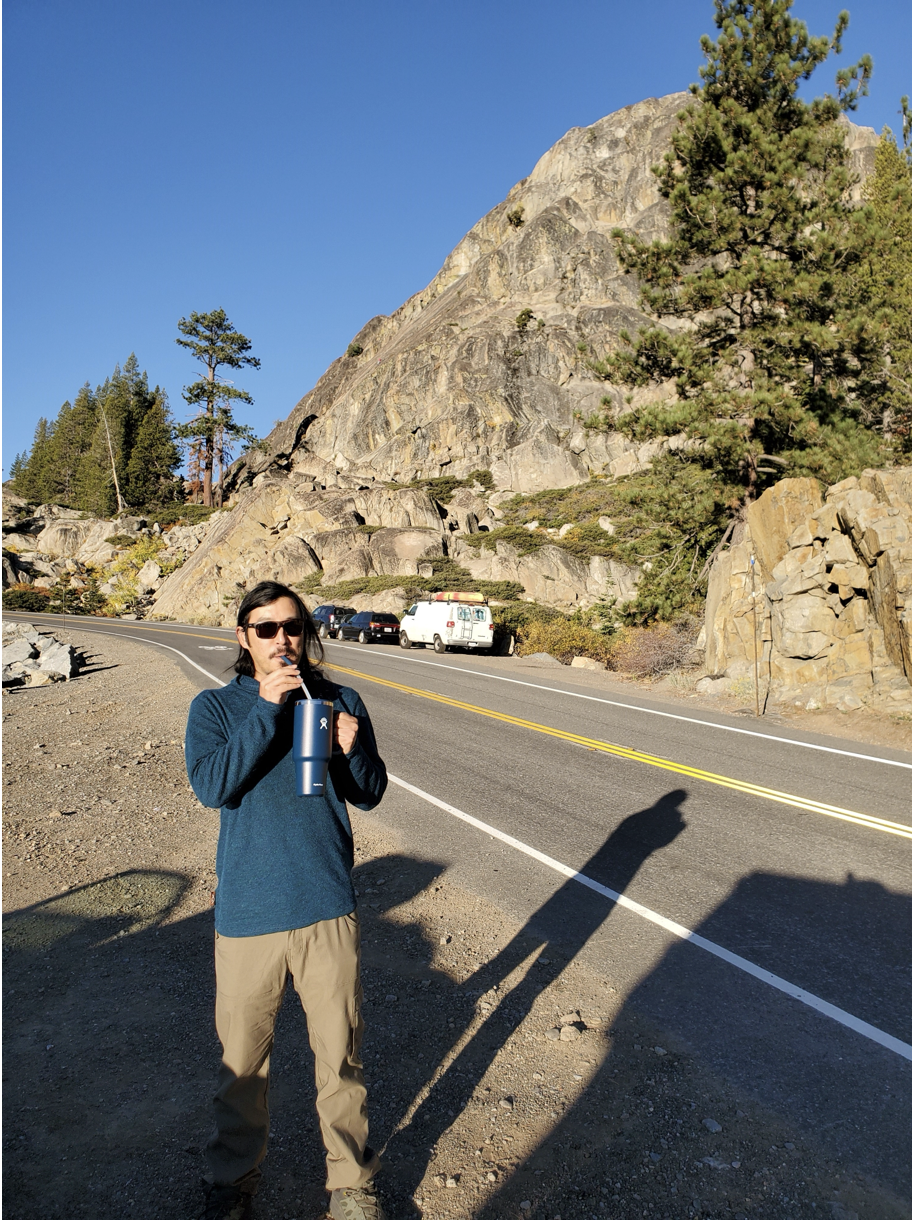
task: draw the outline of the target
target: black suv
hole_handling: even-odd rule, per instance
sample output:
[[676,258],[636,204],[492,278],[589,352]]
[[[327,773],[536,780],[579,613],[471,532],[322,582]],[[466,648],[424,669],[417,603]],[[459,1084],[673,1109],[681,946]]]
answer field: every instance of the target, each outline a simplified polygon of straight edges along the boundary
[[331,604],[327,604],[316,608],[311,615],[317,627],[318,634],[321,638],[336,637],[340,621],[344,618],[355,614],[355,608]]
[[361,643],[386,640],[390,643],[398,644],[399,636],[399,619],[394,614],[368,611],[353,615],[338,627],[338,639],[356,639]]

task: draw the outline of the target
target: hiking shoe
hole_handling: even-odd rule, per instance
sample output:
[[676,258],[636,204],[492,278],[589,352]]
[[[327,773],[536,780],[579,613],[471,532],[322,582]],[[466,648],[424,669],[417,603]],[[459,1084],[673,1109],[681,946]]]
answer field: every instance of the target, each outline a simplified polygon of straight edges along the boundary
[[384,1219],[385,1217],[380,1205],[376,1189],[372,1180],[356,1188],[335,1189],[331,1192],[330,1203],[330,1219],[367,1220]]
[[206,1198],[203,1212],[198,1216],[202,1219],[253,1219],[253,1197],[251,1193],[243,1191],[231,1185],[206,1185]]

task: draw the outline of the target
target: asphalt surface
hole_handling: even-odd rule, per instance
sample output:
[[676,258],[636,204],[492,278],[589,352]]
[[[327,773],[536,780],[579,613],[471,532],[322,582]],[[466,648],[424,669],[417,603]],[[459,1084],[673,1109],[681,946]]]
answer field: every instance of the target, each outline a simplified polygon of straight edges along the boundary
[[[327,659],[335,680],[356,688],[366,701],[389,772],[421,792],[521,842],[517,848],[411,791],[392,785],[376,815],[401,830],[416,857],[445,865],[462,884],[494,901],[561,962],[582,956],[637,1010],[667,1029],[669,1040],[795,1123],[796,1131],[814,1136],[831,1157],[868,1175],[904,1199],[912,1196],[912,754],[793,731],[772,724],[612,692],[592,678],[509,659],[327,641]],[[235,641],[231,630],[66,617],[79,631],[113,633],[164,647],[201,689],[230,679]],[[755,975],[566,877],[534,853],[554,860],[748,962]],[[60,624],[60,616],[14,616],[37,623]],[[791,986],[784,991],[761,977],[766,971]]]

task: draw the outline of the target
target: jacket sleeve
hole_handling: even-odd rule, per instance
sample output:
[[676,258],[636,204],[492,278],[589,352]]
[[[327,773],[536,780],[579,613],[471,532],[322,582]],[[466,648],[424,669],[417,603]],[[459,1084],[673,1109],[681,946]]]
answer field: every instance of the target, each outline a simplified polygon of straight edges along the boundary
[[330,765],[332,781],[337,794],[352,805],[364,811],[369,811],[378,805],[386,789],[388,781],[386,767],[379,755],[371,720],[360,697],[343,701],[343,707],[350,706],[350,712],[359,720],[359,730],[355,745],[349,754],[334,758]]
[[244,787],[273,743],[284,706],[258,697],[244,720],[229,728],[227,717],[208,691],[196,697],[190,707],[185,738],[185,758],[190,783],[199,801],[206,807],[221,808]]

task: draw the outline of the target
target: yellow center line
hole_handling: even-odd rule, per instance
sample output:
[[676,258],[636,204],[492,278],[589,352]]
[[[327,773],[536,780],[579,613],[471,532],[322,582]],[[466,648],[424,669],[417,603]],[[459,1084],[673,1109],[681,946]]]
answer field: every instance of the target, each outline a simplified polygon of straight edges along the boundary
[[584,747],[662,769],[667,771],[808,811],[847,821],[879,831],[900,836],[912,840],[912,827],[804,798],[679,763],[620,745],[576,734],[461,701],[423,689],[414,688],[369,674],[327,663],[335,671],[403,692],[564,740]]

